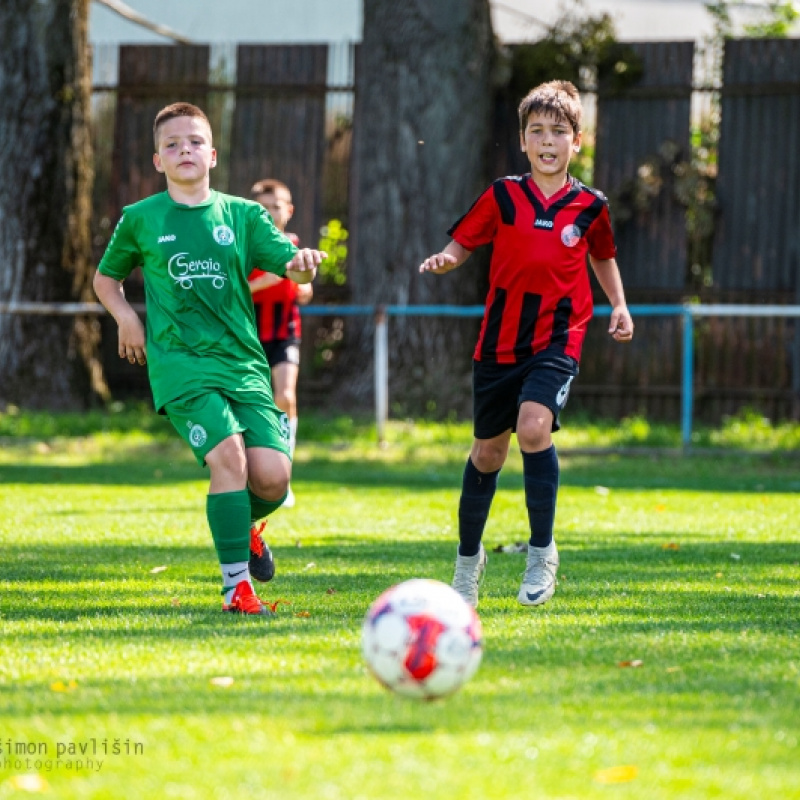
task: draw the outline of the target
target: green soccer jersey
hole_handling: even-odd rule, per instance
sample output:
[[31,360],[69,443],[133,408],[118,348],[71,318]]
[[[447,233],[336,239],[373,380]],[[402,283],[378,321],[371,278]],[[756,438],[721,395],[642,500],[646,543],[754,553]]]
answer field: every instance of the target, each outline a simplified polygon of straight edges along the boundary
[[125,208],[98,269],[103,275],[122,281],[138,266],[142,266],[146,296],[146,325],[148,370],[155,406],[160,412],[169,401],[211,389],[246,401],[250,394],[271,393],[269,368],[256,332],[253,304],[247,278],[254,266],[281,276],[297,249],[273,224],[269,214],[258,203],[212,191],[209,200],[193,207],[174,202],[166,191]]

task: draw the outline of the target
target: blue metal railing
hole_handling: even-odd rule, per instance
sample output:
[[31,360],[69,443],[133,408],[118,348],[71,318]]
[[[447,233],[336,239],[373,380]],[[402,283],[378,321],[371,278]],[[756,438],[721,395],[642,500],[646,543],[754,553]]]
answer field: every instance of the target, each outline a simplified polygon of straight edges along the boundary
[[[683,447],[691,445],[694,395],[694,321],[696,317],[732,316],[737,317],[785,317],[800,318],[800,305],[723,305],[713,304],[655,305],[630,305],[633,318],[651,316],[681,316],[683,325],[681,381],[681,436]],[[390,316],[434,316],[481,317],[484,311],[484,306],[430,305],[388,305],[382,306],[360,305],[338,305],[328,306],[310,305],[303,308],[302,314],[312,316],[373,316],[376,322],[375,349],[375,376],[376,414],[379,438],[382,438],[388,411],[388,339],[386,327]],[[105,314],[105,309],[97,303],[0,302],[0,314],[60,315]],[[610,305],[597,305],[594,310],[595,316],[611,314]],[[144,312],[144,306],[136,305],[136,311]]]
[[[681,439],[684,449],[691,444],[693,421],[694,383],[694,318],[703,316],[800,317],[800,306],[768,305],[755,306],[743,305],[686,304],[682,305],[629,305],[633,318],[651,316],[682,316],[681,415]],[[337,316],[373,315],[376,320],[375,370],[376,416],[379,439],[383,440],[388,404],[388,353],[386,329],[387,318],[393,316],[435,316],[480,317],[484,312],[484,306],[427,305],[402,306],[398,305],[374,306],[361,305],[325,306],[310,305],[303,308],[303,314]],[[611,315],[611,305],[599,305],[594,308],[594,316]]]

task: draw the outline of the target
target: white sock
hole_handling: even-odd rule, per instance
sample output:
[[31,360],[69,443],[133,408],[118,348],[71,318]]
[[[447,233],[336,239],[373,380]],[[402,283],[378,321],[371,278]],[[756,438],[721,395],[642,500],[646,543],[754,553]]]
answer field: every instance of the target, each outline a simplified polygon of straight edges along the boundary
[[228,604],[230,603],[236,587],[242,580],[251,583],[248,561],[225,564],[220,564],[223,580],[223,588],[227,589],[224,596],[224,603]]

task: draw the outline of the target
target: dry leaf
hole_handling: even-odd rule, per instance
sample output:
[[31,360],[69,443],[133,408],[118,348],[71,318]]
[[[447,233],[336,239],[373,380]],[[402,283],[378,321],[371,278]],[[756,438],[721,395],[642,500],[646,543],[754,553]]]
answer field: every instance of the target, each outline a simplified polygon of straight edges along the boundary
[[212,685],[224,688],[228,688],[234,684],[234,678],[229,676],[218,676],[210,679],[210,682]]
[[639,659],[635,659],[633,660],[628,660],[619,662],[618,666],[622,668],[637,668],[643,666],[643,660]]
[[610,784],[624,783],[634,780],[638,775],[638,767],[634,765],[621,765],[597,771],[594,776],[594,780],[599,783]]
[[663,544],[662,549],[667,550],[676,550],[674,551],[680,550],[680,546],[679,544],[674,542]]
[[181,604],[179,598],[175,597],[174,596],[171,600],[172,607],[173,606],[178,608]]
[[326,590],[326,594],[331,595],[336,593],[337,591],[335,588],[331,587]]
[[282,603],[287,605],[291,605],[291,603],[284,599],[279,599],[272,603],[262,600],[263,605],[269,608],[273,614],[276,613],[276,608],[277,610],[278,605]]
[[497,553],[527,553],[527,542],[517,542],[507,545],[497,545],[493,551]]
[[723,577],[723,573],[721,572],[717,572],[715,575],[716,578],[721,578]]
[[61,692],[68,692],[76,690],[78,687],[77,681],[71,680],[66,683],[62,681],[57,681],[51,684],[50,687],[52,691]]
[[165,565],[161,565],[163,566],[157,566],[150,570],[150,574],[157,574],[163,572],[167,570],[167,566]]
[[9,780],[10,786],[14,789],[29,792],[44,792],[49,790],[49,784],[43,777],[37,774],[23,774],[12,776]]
[[297,617],[301,617],[306,618],[311,616],[311,613],[308,611],[299,611],[301,612],[296,612],[295,615]]

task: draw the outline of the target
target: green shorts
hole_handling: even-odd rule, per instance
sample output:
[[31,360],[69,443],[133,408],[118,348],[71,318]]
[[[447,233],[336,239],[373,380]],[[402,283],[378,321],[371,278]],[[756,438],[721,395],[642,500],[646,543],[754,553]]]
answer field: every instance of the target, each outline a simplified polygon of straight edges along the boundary
[[165,405],[164,411],[182,438],[188,443],[201,466],[205,466],[205,456],[225,439],[234,434],[241,433],[246,447],[264,447],[280,451],[291,458],[289,444],[290,432],[287,414],[279,410],[268,396],[263,396],[263,402],[240,402],[212,390],[204,394],[182,397]]

